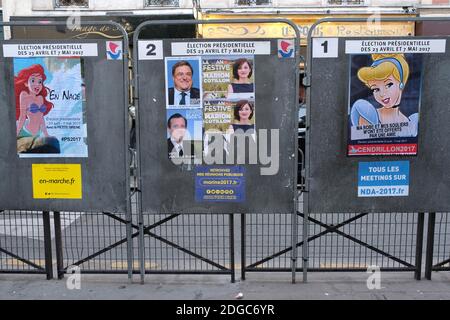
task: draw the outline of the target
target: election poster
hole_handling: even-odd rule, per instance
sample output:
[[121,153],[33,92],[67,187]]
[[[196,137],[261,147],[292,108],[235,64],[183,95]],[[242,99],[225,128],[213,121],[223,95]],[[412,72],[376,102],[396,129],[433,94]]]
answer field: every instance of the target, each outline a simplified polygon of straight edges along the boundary
[[[254,56],[249,56],[210,56],[202,58],[203,84],[202,82],[203,96],[203,127],[205,135],[205,144],[210,140],[210,135],[219,133],[223,134],[224,142],[224,151],[229,154],[231,146],[231,142],[233,134],[246,134],[251,135],[255,140],[255,97],[254,74]],[[203,149],[205,154],[209,154],[209,145],[204,145]]]
[[167,142],[168,157],[174,164],[191,163],[201,163],[202,155],[202,119],[201,88],[200,84],[202,79],[201,66],[201,62],[199,57],[165,57],[166,100]]
[[[250,55],[226,56],[165,57],[165,73],[166,95],[168,154],[168,159],[192,159],[201,160],[201,152],[197,153],[198,144],[205,155],[208,151],[207,143],[211,134],[222,134],[225,142],[229,142],[231,134],[245,133],[254,136],[255,128],[255,97],[254,74],[254,56]],[[196,151],[186,153],[184,148],[187,143],[187,149]],[[199,133],[193,133],[194,128],[200,128]],[[171,118],[174,114],[178,114],[176,118]]]
[[88,157],[85,96],[84,90],[85,86],[83,78],[83,58],[49,57],[35,57],[33,58],[14,58],[14,82],[16,121],[17,153],[20,158],[67,157]]
[[215,166],[197,166],[195,170],[195,198],[196,202],[245,202],[245,168],[242,166],[219,167]]
[[254,56],[227,56],[225,57],[205,57],[202,59],[203,83],[203,113],[204,129],[206,133],[211,132],[234,133],[238,130],[243,132],[254,131],[255,127],[255,108],[254,67]]
[[202,112],[201,108],[181,108],[173,109],[167,109],[167,135],[168,157],[174,164],[189,163],[201,163],[202,155]]
[[224,99],[234,101],[245,99],[248,100],[254,100],[255,96],[254,79],[254,56],[227,56],[225,57],[203,57],[202,62],[203,82],[202,86],[203,88],[204,100],[209,100]]
[[204,100],[226,99],[231,76],[232,64],[233,61],[227,58],[225,59],[219,57],[215,58],[204,58],[202,61],[202,66],[203,80],[202,84],[204,96]]
[[229,101],[223,100],[205,100],[203,104],[203,125],[205,132],[217,132],[226,133],[229,128],[233,118],[233,103]]
[[201,89],[200,85],[202,76],[200,66],[200,57],[166,57],[165,60],[166,95],[166,108],[192,107],[201,107]]
[[350,68],[348,118],[348,156],[381,155],[417,155],[418,145],[422,68],[422,55],[417,53],[379,53],[375,54],[356,54],[350,55]]

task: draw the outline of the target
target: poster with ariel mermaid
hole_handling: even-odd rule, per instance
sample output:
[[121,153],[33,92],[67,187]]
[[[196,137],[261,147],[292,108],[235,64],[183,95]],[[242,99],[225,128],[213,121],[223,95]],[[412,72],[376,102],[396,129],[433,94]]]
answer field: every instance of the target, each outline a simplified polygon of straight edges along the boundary
[[350,79],[350,91],[348,111],[348,156],[374,155],[417,155],[418,146],[419,122],[422,70],[422,55],[416,53],[402,54],[356,54],[351,56]]
[[14,58],[14,79],[16,122],[17,152],[20,158],[69,157],[88,157],[86,120],[85,113],[85,99],[82,62],[81,58],[69,58],[49,57],[47,58]]

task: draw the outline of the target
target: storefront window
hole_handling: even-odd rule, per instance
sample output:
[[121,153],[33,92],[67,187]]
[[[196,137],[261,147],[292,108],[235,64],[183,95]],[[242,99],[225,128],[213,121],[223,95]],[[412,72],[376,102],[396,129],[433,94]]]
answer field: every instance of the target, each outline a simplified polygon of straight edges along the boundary
[[179,5],[179,0],[145,0],[145,7],[151,7],[155,6],[160,7],[170,6],[171,7],[178,7]]
[[272,1],[270,0],[235,0],[235,4],[238,6],[254,6],[267,5],[271,5]]
[[89,7],[89,0],[55,0],[55,6],[56,8],[63,7]]

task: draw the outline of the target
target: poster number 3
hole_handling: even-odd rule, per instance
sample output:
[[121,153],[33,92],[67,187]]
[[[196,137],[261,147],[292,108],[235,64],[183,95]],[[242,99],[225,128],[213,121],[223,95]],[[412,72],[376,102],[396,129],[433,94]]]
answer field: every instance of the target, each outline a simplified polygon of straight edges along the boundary
[[157,40],[155,41],[139,41],[139,60],[162,60],[163,58],[163,51],[162,40]]
[[338,38],[313,38],[313,58],[337,58],[338,56]]

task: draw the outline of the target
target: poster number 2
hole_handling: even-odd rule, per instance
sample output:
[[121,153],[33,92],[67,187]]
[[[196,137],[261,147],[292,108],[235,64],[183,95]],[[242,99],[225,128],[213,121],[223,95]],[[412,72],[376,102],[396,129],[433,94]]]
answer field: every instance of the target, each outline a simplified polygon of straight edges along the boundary
[[138,56],[139,54],[139,60],[162,60],[163,58],[163,45],[162,40],[146,41],[142,40],[144,41],[139,41],[138,46],[139,51]]
[[338,56],[338,38],[313,38],[313,58],[337,58]]
[[146,47],[147,51],[148,50],[146,55],[149,56],[155,56],[156,54],[155,49],[156,51],[156,45],[152,43],[149,43]]

